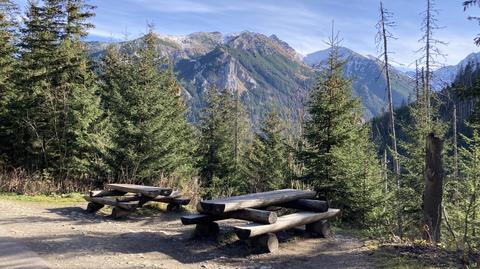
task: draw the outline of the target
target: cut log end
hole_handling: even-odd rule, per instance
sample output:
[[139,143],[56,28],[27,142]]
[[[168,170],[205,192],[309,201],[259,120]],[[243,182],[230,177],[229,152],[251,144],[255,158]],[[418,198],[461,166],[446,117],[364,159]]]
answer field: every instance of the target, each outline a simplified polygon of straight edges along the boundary
[[333,239],[334,238],[334,234],[331,230],[329,222],[326,220],[323,220],[309,224],[306,225],[306,231],[314,233],[320,236],[321,237],[329,239]]
[[251,239],[251,242],[256,251],[263,252],[271,253],[277,251],[279,246],[279,242],[277,236],[273,233],[267,233]]
[[275,212],[271,212],[269,215],[268,220],[268,224],[272,224],[277,222],[278,216]]
[[204,238],[215,237],[219,234],[220,230],[218,224],[214,222],[209,222],[211,223],[202,223],[196,224],[196,227],[194,233],[194,237],[197,238]]

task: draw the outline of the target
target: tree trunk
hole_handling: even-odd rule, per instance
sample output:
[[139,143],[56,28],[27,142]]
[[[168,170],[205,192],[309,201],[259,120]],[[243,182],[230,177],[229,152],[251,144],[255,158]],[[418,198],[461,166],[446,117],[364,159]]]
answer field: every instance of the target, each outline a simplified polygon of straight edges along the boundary
[[424,225],[424,238],[432,243],[440,243],[440,230],[442,214],[442,199],[443,185],[444,171],[442,158],[443,142],[432,133],[426,137],[425,182],[425,187],[423,197]]

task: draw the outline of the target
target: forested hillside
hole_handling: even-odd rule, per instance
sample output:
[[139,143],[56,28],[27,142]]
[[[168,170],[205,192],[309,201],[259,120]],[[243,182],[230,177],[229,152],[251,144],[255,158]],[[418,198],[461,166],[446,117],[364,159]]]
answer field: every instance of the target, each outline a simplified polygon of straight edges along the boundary
[[[252,120],[256,124],[275,107],[283,118],[299,121],[299,111],[303,109],[305,100],[317,74],[328,57],[329,50],[320,51],[303,57],[287,44],[274,35],[268,37],[262,34],[249,32],[226,35],[217,32],[209,33],[200,32],[184,36],[166,36],[157,34],[156,48],[161,54],[170,58],[174,65],[174,69],[184,88],[190,109],[189,120],[198,121],[199,112],[205,105],[206,88],[215,87],[232,91],[237,90]],[[345,48],[341,48],[341,58],[347,60],[344,75],[351,79],[355,96],[360,97],[364,108],[364,118],[369,119],[383,112],[386,106],[385,81],[381,76],[381,64],[373,57],[368,58]],[[414,86],[413,79],[396,70],[392,70],[395,105],[398,106],[408,102],[413,93]],[[104,55],[108,43],[87,42],[92,59],[98,59]],[[120,47],[135,47],[143,42],[141,38],[136,40],[113,44]]]

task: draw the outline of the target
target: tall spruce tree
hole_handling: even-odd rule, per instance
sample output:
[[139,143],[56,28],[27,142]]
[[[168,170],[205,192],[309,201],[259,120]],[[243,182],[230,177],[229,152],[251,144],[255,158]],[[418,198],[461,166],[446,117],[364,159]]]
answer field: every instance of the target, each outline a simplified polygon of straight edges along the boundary
[[254,192],[267,191],[285,188],[288,184],[288,180],[291,173],[289,170],[289,152],[285,140],[284,125],[276,112],[272,112],[260,123],[259,132],[254,135],[252,146],[248,152],[247,165],[247,174],[250,181],[251,191]]
[[222,90],[212,89],[208,92],[206,108],[202,111],[199,129],[200,129],[200,146],[198,151],[200,176],[205,190],[205,197],[229,196],[229,195],[242,193],[247,191],[249,186],[248,179],[244,176],[245,170],[245,163],[244,158],[248,145],[250,126],[245,109],[234,95],[229,90]]
[[[305,173],[303,177],[306,182],[314,187],[319,196],[324,196],[331,201],[334,206],[344,209],[343,219],[359,224],[364,224],[368,214],[372,209],[373,201],[376,197],[370,194],[359,198],[358,193],[367,193],[369,188],[382,187],[378,183],[381,178],[381,168],[374,158],[375,154],[369,143],[368,134],[365,130],[366,126],[362,123],[360,101],[352,96],[351,82],[343,77],[343,70],[344,62],[340,60],[338,35],[332,34],[330,41],[330,52],[327,65],[311,92],[310,99],[308,105],[309,118],[306,122],[305,131],[305,138],[307,143],[301,155],[305,165]],[[368,201],[362,199],[373,199]]]
[[4,162],[10,162],[14,157],[16,137],[18,135],[14,132],[15,120],[15,101],[18,98],[15,85],[16,78],[15,74],[18,64],[14,56],[16,52],[17,32],[18,22],[14,19],[18,13],[17,6],[8,0],[0,0],[0,165]]
[[140,183],[148,183],[163,176],[175,177],[180,180],[190,177],[194,174],[193,168],[194,162],[193,153],[196,149],[192,128],[187,122],[185,116],[186,109],[181,96],[181,88],[167,62],[156,50],[156,38],[152,30],[143,37],[140,49],[132,54],[125,53],[111,47],[103,61],[103,72],[102,76],[103,84],[103,104],[110,116],[113,128],[109,164],[116,178],[125,177]]
[[90,67],[85,48],[81,40],[90,26],[86,21],[94,15],[91,6],[80,0],[75,1],[65,0],[46,0],[42,6],[35,2],[31,1],[26,17],[25,25],[22,31],[22,39],[21,62],[24,75],[20,85],[22,92],[22,105],[24,109],[22,121],[27,130],[25,137],[25,142],[28,146],[26,159],[32,162],[26,165],[33,169],[44,169],[58,178],[74,178],[87,177],[98,150],[97,146],[102,144],[99,140],[98,131],[95,127],[101,115],[99,98],[96,94],[96,86],[95,77]]

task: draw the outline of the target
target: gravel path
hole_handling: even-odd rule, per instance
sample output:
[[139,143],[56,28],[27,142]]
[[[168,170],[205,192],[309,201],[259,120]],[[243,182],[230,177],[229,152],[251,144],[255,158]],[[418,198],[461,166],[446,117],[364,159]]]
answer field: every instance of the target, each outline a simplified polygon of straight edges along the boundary
[[[333,241],[311,237],[304,232],[294,231],[280,234],[280,250],[272,254],[252,254],[247,243],[236,240],[234,235],[223,225],[222,237],[217,240],[191,240],[192,226],[182,226],[180,220],[181,213],[158,213],[152,216],[133,216],[127,220],[119,221],[111,220],[100,214],[88,215],[83,213],[86,203],[63,205],[4,200],[0,200],[0,229],[5,235],[0,235],[15,241],[18,246],[24,246],[37,254],[52,268],[203,268],[299,268],[303,269],[314,268],[373,268],[374,260],[368,255],[369,251],[360,240],[339,233]],[[4,264],[0,255],[0,268],[10,268]],[[2,242],[2,237],[0,237],[0,247]]]

